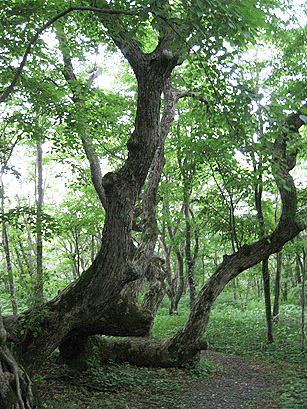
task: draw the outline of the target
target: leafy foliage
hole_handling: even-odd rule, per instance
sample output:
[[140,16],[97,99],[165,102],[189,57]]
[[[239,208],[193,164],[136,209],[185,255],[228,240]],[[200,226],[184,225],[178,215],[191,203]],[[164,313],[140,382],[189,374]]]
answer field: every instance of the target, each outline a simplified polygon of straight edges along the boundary
[[[172,74],[173,85],[187,94],[177,105],[177,112],[165,146],[166,165],[159,191],[161,201],[158,206],[159,226],[170,249],[170,264],[174,279],[178,266],[176,251],[184,249],[186,222],[182,209],[185,193],[189,191],[192,230],[199,235],[201,244],[195,272],[196,284],[201,287],[225,254],[235,251],[259,237],[259,224],[255,213],[254,195],[256,187],[263,190],[262,206],[265,220],[265,233],[269,233],[277,226],[280,205],[272,175],[274,171],[273,144],[278,132],[283,132],[285,114],[300,107],[306,99],[306,29],[300,26],[285,1],[217,0],[139,1],[119,0],[110,2],[106,0],[86,1],[12,0],[9,5],[2,0],[0,4],[1,51],[0,72],[0,92],[7,90],[24,55],[27,61],[2,112],[0,146],[1,172],[14,175],[25,183],[24,171],[17,170],[15,157],[11,150],[17,144],[30,145],[42,140],[51,147],[51,162],[59,169],[50,189],[50,196],[42,214],[45,261],[44,272],[45,295],[49,299],[84,271],[95,257],[101,243],[104,214],[92,185],[90,172],[82,142],[85,131],[99,162],[106,166],[102,173],[121,167],[127,157],[127,142],[134,128],[134,118],[138,108],[136,80],[131,69],[120,58],[113,88],[103,89],[99,82],[103,69],[109,63],[100,61],[102,48],[106,59],[117,58],[116,44],[123,37],[152,56],[170,33],[175,33],[169,52],[180,52],[178,65]],[[214,348],[226,352],[247,353],[268,359],[285,360],[298,364],[301,359],[298,319],[302,289],[301,278],[305,253],[304,236],[301,243],[292,243],[285,248],[281,289],[284,300],[275,327],[275,344],[268,346],[265,341],[264,312],[257,299],[261,294],[257,267],[232,285],[242,298],[234,300],[230,289],[221,296],[215,309],[206,335]],[[25,309],[31,304],[35,266],[35,239],[37,211],[33,194],[17,199],[11,191],[5,201],[3,221],[8,227],[16,292],[20,308]],[[149,407],[169,406],[180,386],[172,377],[161,381],[167,372],[144,370],[138,372],[129,367],[100,368],[93,364],[85,376],[105,389],[102,403],[98,394],[88,407],[125,407],[125,399],[109,396],[108,391],[119,387],[128,392],[134,387],[139,400],[145,399]],[[181,300],[180,315],[170,317],[167,311],[168,301],[164,298],[154,329],[155,336],[171,336],[186,320],[189,313],[186,294]],[[294,406],[303,397],[304,378],[293,380],[292,390],[282,395],[285,405]],[[75,81],[67,81],[62,74],[68,67],[60,53],[57,31],[60,27],[66,37],[65,50],[71,61]],[[4,313],[10,313],[9,288],[3,255],[1,259],[1,305]],[[294,153],[298,148],[304,169],[306,129],[286,147]],[[42,26],[62,11],[73,7],[81,10],[72,10],[44,31],[34,43],[30,43]],[[299,191],[299,220],[306,220],[306,191],[304,184]],[[306,107],[302,106],[299,118],[306,123]],[[74,180],[62,179],[63,174],[71,172]],[[57,407],[57,403],[49,402],[50,407]],[[157,245],[161,258],[165,256]],[[25,54],[28,44],[32,48]],[[135,242],[140,238],[135,232]]]

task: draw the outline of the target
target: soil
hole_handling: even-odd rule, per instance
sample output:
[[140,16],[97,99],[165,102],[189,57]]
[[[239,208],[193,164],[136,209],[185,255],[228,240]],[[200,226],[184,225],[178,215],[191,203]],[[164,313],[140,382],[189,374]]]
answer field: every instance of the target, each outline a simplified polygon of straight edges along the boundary
[[199,382],[193,390],[188,398],[187,403],[183,404],[181,408],[190,409],[237,409],[241,408],[274,409],[280,408],[277,403],[282,384],[282,376],[279,370],[271,364],[260,362],[250,357],[242,356],[227,355],[211,351],[205,352],[205,358],[214,363],[221,365],[221,372],[205,381]]
[[[214,373],[208,376],[193,376],[193,371],[172,369],[156,371],[133,367],[114,367],[118,372],[112,372],[113,378],[103,385],[98,380],[99,374],[93,378],[88,378],[77,372],[67,371],[64,365],[59,365],[55,359],[49,360],[41,369],[41,373],[37,377],[37,386],[45,408],[52,409],[66,409],[77,408],[82,409],[103,408],[120,409],[124,408],[133,409],[163,409],[238,409],[242,408],[259,409],[281,409],[277,402],[282,390],[283,378],[283,373],[280,367],[245,356],[227,355],[212,351],[205,351],[203,358],[207,361],[211,361],[209,367],[214,368]],[[126,386],[125,378],[132,380],[130,385]],[[167,386],[163,386],[163,382],[167,382]],[[109,371],[107,367],[106,377]]]

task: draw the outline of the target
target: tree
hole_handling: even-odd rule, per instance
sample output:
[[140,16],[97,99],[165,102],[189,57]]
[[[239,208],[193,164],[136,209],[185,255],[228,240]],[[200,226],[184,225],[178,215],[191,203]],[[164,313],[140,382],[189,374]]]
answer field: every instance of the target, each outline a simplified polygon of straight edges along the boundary
[[282,260],[282,252],[280,252],[276,254],[276,272],[275,276],[274,295],[273,318],[274,320],[278,320],[279,309],[280,301],[280,284],[281,280]]
[[41,304],[44,298],[43,287],[43,251],[42,228],[42,215],[44,195],[43,184],[43,153],[42,142],[38,141],[36,145],[37,149],[37,192],[36,205],[37,209],[36,224],[36,252],[37,262],[34,299],[37,304]]
[[[22,71],[30,52],[35,53],[33,46],[44,29],[66,16],[65,25],[71,36],[70,41],[74,43],[76,27],[88,35],[94,32],[93,41],[98,41],[97,33],[105,39],[112,40],[131,66],[137,81],[137,104],[133,131],[127,143],[127,157],[123,165],[115,171],[100,175],[96,158],[87,151],[94,185],[105,210],[105,220],[102,236],[102,245],[92,265],[53,299],[42,305],[40,310],[28,310],[16,317],[4,317],[5,328],[24,362],[32,368],[38,365],[58,346],[66,358],[76,358],[87,349],[89,335],[100,334],[126,337],[130,335],[136,337],[147,335],[152,324],[152,313],[141,309],[130,299],[122,296],[121,292],[126,284],[142,277],[155,259],[153,242],[149,237],[152,230],[142,232],[142,240],[138,246],[134,246],[132,233],[136,203],[140,199],[143,187],[152,181],[148,174],[157,156],[161,158],[159,164],[163,163],[164,140],[175,115],[175,106],[179,98],[190,95],[190,90],[179,90],[171,85],[172,72],[188,57],[190,49],[196,44],[201,47],[205,56],[209,46],[214,58],[217,52],[211,38],[217,37],[216,49],[222,45],[225,38],[234,47],[244,47],[247,38],[253,38],[258,28],[264,25],[267,18],[266,7],[271,7],[272,2],[262,2],[263,8],[254,7],[251,14],[249,2],[227,4],[216,2],[213,13],[211,3],[184,1],[172,4],[164,1],[142,2],[136,8],[133,2],[123,2],[125,9],[117,9],[117,3],[111,4],[102,0],[91,2],[76,2],[37,29],[11,82],[2,95],[1,101],[7,100],[19,80],[20,90],[31,76]],[[304,123],[301,110],[286,118],[284,126],[276,137],[273,152],[273,173],[280,192],[283,207],[278,225],[274,231],[252,244],[238,245],[238,249],[231,255],[225,255],[222,262],[199,293],[186,324],[177,334],[166,340],[151,338],[100,339],[95,341],[104,355],[119,361],[126,360],[141,365],[178,366],[191,362],[206,345],[202,339],[214,301],[228,282],[250,267],[266,259],[305,228],[305,224],[296,220],[297,202],[295,185],[289,172],[295,167],[296,152],[289,150],[288,145]],[[37,23],[36,16],[50,16],[61,3],[38,6],[38,12],[24,16],[17,6],[7,11],[14,25],[21,24],[18,20]],[[71,75],[68,80],[70,97],[76,100],[76,94],[87,85],[74,80],[68,58],[61,67]],[[80,98],[77,102],[79,116],[87,126],[87,108]],[[147,29],[155,40],[149,51],[142,41]],[[232,127],[227,137],[237,134],[238,128]],[[77,11],[79,20],[70,15],[73,11]],[[11,45],[7,43],[8,51],[15,55]],[[81,11],[89,13],[87,18],[81,17]],[[82,140],[85,151],[90,146]],[[29,67],[35,69],[34,58]],[[63,60],[69,57],[63,53]],[[146,221],[144,205],[143,217]]]
[[3,121],[3,128],[1,133],[0,144],[1,149],[0,158],[0,189],[1,211],[2,242],[5,255],[6,263],[6,269],[8,278],[13,314],[17,316],[18,310],[15,295],[14,280],[10,247],[8,238],[7,223],[5,216],[5,189],[3,179],[4,174],[9,171],[14,172],[14,169],[10,169],[8,165],[9,160],[12,154],[13,150],[15,146],[18,141],[20,135],[16,132],[10,133],[8,130],[9,124]]

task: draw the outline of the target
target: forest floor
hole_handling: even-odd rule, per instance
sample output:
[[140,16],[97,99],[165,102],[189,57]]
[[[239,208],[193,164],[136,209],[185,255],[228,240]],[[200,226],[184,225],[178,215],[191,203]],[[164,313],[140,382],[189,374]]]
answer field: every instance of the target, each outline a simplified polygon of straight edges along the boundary
[[278,401],[282,390],[283,378],[283,374],[278,367],[252,358],[247,356],[238,356],[218,353],[213,351],[208,351],[204,354],[208,360],[220,366],[222,371],[206,380],[200,381],[193,389],[189,397],[189,401],[181,407],[189,409],[195,408],[212,409],[232,409],[247,408],[276,409],[280,408]]
[[[46,409],[70,409],[74,408],[87,409],[105,408],[120,409],[155,408],[176,409],[238,409],[242,408],[261,409],[280,409],[279,398],[283,390],[284,373],[282,365],[269,363],[247,356],[239,356],[219,353],[212,351],[205,351],[201,366],[197,369],[157,369],[137,368],[127,365],[98,366],[94,364],[82,373],[70,369],[63,365],[58,365],[55,358],[49,361],[47,365],[36,378],[40,395]],[[307,404],[299,408],[307,409]]]

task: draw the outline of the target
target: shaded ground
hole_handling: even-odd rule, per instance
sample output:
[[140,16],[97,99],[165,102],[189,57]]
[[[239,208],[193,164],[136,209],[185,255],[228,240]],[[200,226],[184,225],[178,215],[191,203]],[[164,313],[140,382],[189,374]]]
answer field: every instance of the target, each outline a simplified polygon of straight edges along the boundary
[[207,351],[205,357],[212,362],[221,365],[221,372],[205,381],[199,382],[193,390],[189,397],[188,403],[184,404],[182,408],[227,409],[251,408],[274,409],[279,409],[277,402],[282,383],[282,376],[277,369],[267,363],[263,363],[249,357],[243,356],[226,355],[211,351]]
[[87,409],[105,408],[120,409],[154,408],[165,409],[238,409],[242,408],[261,409],[279,409],[278,400],[282,385],[282,371],[269,364],[244,356],[227,355],[211,351],[207,351],[204,355],[203,365],[196,371],[172,369],[156,369],[138,368],[127,365],[99,366],[92,365],[87,371],[81,374],[62,365],[58,365],[55,357],[48,361],[42,371],[36,378],[39,391],[46,409],[70,409],[74,408]]

